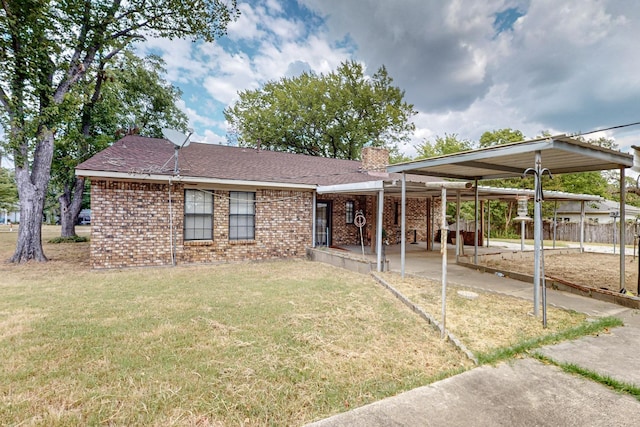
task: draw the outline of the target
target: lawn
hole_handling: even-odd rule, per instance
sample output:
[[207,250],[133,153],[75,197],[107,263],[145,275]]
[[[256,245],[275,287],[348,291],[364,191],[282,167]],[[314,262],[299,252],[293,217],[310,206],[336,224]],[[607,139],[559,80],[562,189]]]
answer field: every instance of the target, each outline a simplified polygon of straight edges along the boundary
[[[44,245],[51,262],[20,265],[0,263],[0,425],[280,425],[299,425],[417,387],[471,367],[465,356],[370,277],[307,261],[292,261],[200,266],[91,271],[88,266],[88,243]],[[586,323],[583,315],[550,309],[551,330],[545,330],[528,313],[530,304],[494,295],[481,295],[477,301],[460,300],[451,289],[447,325],[475,354],[486,354],[558,333]],[[431,313],[439,313],[439,284],[387,275],[387,279]],[[0,227],[0,257],[5,260],[11,255],[16,236]],[[56,237],[59,227],[44,227],[45,238]]]
[[[0,265],[0,425],[76,425],[80,424],[155,425],[298,425],[422,385],[443,373],[471,366],[461,353],[446,342],[369,277],[306,261],[168,268],[90,271],[86,263],[88,245],[78,244],[46,245],[45,251],[53,261],[44,264]],[[5,260],[11,253],[16,233],[0,233],[1,254]],[[55,235],[55,228],[47,228],[44,234]]]

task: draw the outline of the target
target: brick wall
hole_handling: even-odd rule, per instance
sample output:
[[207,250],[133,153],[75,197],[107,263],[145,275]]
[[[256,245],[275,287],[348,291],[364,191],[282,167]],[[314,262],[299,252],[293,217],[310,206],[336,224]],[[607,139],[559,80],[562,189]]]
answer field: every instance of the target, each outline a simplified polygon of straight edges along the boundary
[[[108,268],[130,266],[166,265],[171,263],[170,238],[168,231],[170,227],[168,184],[122,182],[91,179],[92,227],[90,250],[91,264],[93,268]],[[182,191],[173,191],[172,196],[174,206],[182,206],[183,202]]]
[[363,147],[361,152],[362,160],[362,166],[363,170],[368,171],[386,171],[387,166],[389,163],[389,152],[386,148],[372,147]]
[[[426,241],[427,237],[427,204],[426,199],[412,199],[406,199],[406,212],[405,216],[406,224],[406,239],[408,243],[413,242],[415,232],[417,241]],[[383,227],[387,233],[387,237],[390,244],[396,244],[401,242],[401,197],[385,197],[383,223]],[[396,220],[396,210],[397,212],[397,223]]]
[[[213,241],[183,241],[184,185],[173,184],[171,194],[176,260],[178,264],[191,263],[204,263],[285,258],[301,258],[305,256],[305,248],[311,244],[312,192],[272,190],[256,190],[255,239],[246,241],[229,241],[229,192],[210,189],[214,194]],[[92,212],[91,264],[93,268],[109,268],[171,264],[171,241],[168,184],[137,183],[93,179],[91,184]]]
[[[93,179],[91,183],[92,217],[91,264],[93,268],[108,268],[171,265],[171,245],[175,245],[176,263],[181,264],[206,263],[305,257],[305,247],[312,245],[312,192],[261,189],[256,191],[255,239],[246,241],[229,241],[229,190],[207,189],[214,193],[213,241],[183,241],[184,185],[180,184],[141,183]],[[332,201],[333,245],[356,245],[360,243],[359,229],[353,224],[346,224],[346,201],[354,201],[354,213],[362,209],[367,221],[364,231],[365,244],[370,246],[375,229],[377,203],[375,196],[320,195],[317,199]],[[425,199],[408,199],[406,220],[407,242],[413,242],[413,229],[417,230],[417,241],[426,241],[427,212]],[[400,198],[386,196],[384,206],[384,227],[391,245],[400,242]],[[169,206],[169,189],[171,187],[172,221]],[[398,207],[398,220],[395,224],[396,203]],[[174,231],[172,240],[171,223]]]
[[[319,200],[332,201],[332,244],[337,246],[344,245],[360,245],[359,229],[353,224],[346,224],[346,201],[354,201],[354,211],[363,210],[366,220],[366,224],[364,228],[364,244],[369,246],[374,235],[376,221],[377,201],[377,196],[320,195]],[[416,231],[418,241],[426,241],[427,235],[427,204],[426,199],[407,199],[406,226],[406,236],[407,242],[413,242],[414,230]],[[401,238],[401,198],[386,196],[384,202],[383,227],[391,244],[399,243]],[[396,202],[398,207],[397,225],[395,220]]]

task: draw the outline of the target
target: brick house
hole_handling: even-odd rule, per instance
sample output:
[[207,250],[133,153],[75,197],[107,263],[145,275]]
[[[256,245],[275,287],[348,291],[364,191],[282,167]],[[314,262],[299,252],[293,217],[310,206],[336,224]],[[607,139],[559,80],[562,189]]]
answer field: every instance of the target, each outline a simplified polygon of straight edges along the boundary
[[[322,245],[354,245],[360,242],[359,228],[354,225],[354,216],[360,210],[365,216],[364,236],[366,245],[374,242],[378,191],[384,185],[393,189],[402,175],[385,173],[388,160],[387,149],[363,148],[362,161],[343,160],[247,148],[195,143],[176,151],[175,146],[166,140],[134,136],[125,137],[78,166],[75,174],[89,179],[91,183],[92,222],[90,259],[93,268],[110,268],[275,259],[304,257],[306,247]],[[426,240],[429,230],[429,197],[408,197],[406,223],[411,239]],[[399,239],[400,194],[393,192],[384,195],[383,228],[392,244]],[[422,187],[434,178],[412,175],[408,180]]]

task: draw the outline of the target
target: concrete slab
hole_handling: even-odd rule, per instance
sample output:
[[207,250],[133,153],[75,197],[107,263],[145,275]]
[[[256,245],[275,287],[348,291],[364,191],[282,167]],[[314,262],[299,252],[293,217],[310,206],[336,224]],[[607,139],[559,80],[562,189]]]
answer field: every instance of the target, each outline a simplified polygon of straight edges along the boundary
[[[565,373],[559,368],[526,358],[492,367],[483,366],[454,377],[311,424],[318,427],[337,426],[446,426],[472,425],[477,426],[627,426],[636,425],[640,417],[640,402],[631,396],[617,393],[600,384],[584,378]],[[594,317],[615,316],[622,318],[626,326],[602,334],[543,348],[538,351],[557,362],[574,364],[591,371],[640,387],[640,369],[634,369],[640,344],[640,311],[578,295],[547,289],[548,304],[584,313]],[[455,264],[455,257],[451,251],[448,261],[447,282],[451,284],[533,300],[532,284],[483,272]],[[405,273],[441,281],[441,255],[414,245],[406,255]],[[392,270],[399,271],[400,267],[398,248],[392,247],[387,252]]]
[[[638,351],[640,347],[640,329],[632,326],[626,326],[613,329],[607,333],[602,333],[597,336],[584,337],[580,339],[542,348],[536,351],[560,363],[569,363],[591,371],[640,388],[640,369],[637,368],[639,361]],[[637,417],[640,421],[640,411]]]
[[527,358],[508,363],[502,363],[495,367],[483,366],[454,377],[389,398],[309,425],[315,427],[348,426],[358,427],[385,426],[520,426],[636,426],[640,412],[640,402],[630,396],[619,394],[597,383],[562,372],[559,368],[541,363],[533,359]]

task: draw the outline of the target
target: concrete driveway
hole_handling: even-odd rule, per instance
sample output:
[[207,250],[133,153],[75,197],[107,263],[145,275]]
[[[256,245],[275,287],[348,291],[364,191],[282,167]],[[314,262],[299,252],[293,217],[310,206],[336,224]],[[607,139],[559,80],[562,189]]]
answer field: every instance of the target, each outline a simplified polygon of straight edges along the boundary
[[[481,366],[459,375],[310,424],[317,427],[340,426],[579,426],[636,426],[640,421],[640,401],[631,395],[617,392],[599,383],[583,377],[567,373],[553,364],[545,364],[531,356],[490,366]],[[550,304],[585,313],[591,316],[616,316],[623,319],[625,326],[593,336],[542,348],[535,351],[559,364],[573,364],[583,369],[640,389],[640,315],[638,311],[597,300],[548,289],[547,296]],[[448,268],[449,283],[533,300],[531,285],[508,278],[503,278],[452,264]],[[420,248],[416,247],[407,254],[406,273],[440,280],[439,256],[426,253]],[[387,252],[391,260],[392,270],[399,268],[399,255],[392,250]]]

